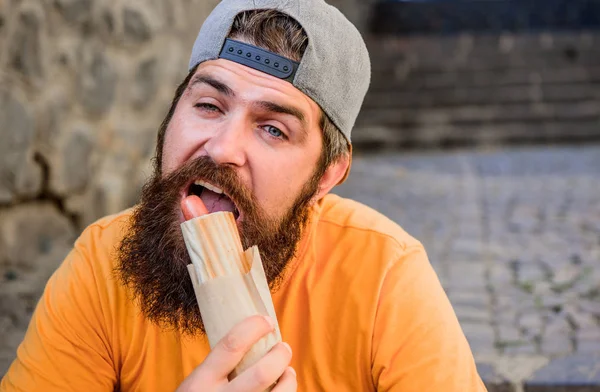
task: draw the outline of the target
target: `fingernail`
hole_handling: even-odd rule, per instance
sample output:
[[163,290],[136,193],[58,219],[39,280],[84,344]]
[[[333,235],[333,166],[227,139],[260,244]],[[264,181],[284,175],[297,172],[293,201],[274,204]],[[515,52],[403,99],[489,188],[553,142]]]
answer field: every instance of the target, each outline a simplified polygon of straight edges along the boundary
[[291,346],[288,343],[284,342],[281,343],[290,351],[291,354],[292,352]]
[[263,316],[263,318],[267,321],[273,331],[275,329],[275,325],[273,319],[271,317],[267,316]]
[[294,368],[292,367],[288,367],[289,371],[295,376],[293,377],[297,377],[297,374]]

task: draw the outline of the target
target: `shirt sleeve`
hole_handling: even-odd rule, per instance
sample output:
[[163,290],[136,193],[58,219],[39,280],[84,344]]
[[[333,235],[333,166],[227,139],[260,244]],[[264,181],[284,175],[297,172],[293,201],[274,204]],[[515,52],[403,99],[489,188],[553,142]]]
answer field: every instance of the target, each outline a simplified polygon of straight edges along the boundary
[[392,265],[385,278],[381,291],[375,321],[373,340],[373,381],[379,391],[481,392],[486,390],[477,372],[473,356],[450,303],[430,263],[422,246],[408,247],[400,260]]
[[114,391],[117,379],[104,322],[100,296],[102,291],[98,286],[99,272],[93,269],[88,255],[84,247],[77,244],[50,279],[36,308],[23,341],[17,351],[17,357],[0,383],[0,392],[25,391]]

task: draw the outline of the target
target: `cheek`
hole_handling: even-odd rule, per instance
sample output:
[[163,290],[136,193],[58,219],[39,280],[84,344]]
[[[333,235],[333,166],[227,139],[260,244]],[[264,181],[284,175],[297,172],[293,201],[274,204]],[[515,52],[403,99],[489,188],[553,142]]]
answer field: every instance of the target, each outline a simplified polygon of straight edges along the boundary
[[185,154],[183,148],[186,144],[181,143],[181,138],[176,135],[172,130],[167,130],[167,132],[163,149],[163,156],[162,167],[163,173],[167,174],[175,170],[180,166],[183,161],[183,154]]
[[[282,157],[271,157],[268,159],[261,159],[260,167],[258,163],[254,166],[255,170],[253,174],[254,193],[264,210],[273,215],[280,216],[284,214],[292,205],[307,181],[311,178],[316,166],[317,159],[312,159],[312,155],[302,152],[297,154],[286,154]],[[263,153],[262,157],[266,157]]]
[[168,173],[180,166],[194,153],[197,143],[191,139],[194,133],[189,131],[194,127],[187,121],[183,121],[181,114],[176,111],[166,131],[163,148],[162,169],[164,173]]
[[162,157],[161,168],[163,173],[167,173],[171,172],[174,168],[175,153],[176,149],[172,142],[172,132],[167,129],[165,136],[164,143],[162,149]]

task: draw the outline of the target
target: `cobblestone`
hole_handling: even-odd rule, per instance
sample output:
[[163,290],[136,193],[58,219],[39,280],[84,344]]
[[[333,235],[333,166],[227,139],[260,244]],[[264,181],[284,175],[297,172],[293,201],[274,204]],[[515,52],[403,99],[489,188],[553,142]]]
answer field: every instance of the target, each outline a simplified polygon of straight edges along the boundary
[[[397,222],[423,243],[455,310],[476,357],[489,359],[495,363],[522,357],[550,361],[572,354],[600,352],[600,210],[600,146],[508,149],[495,151],[459,151],[440,153],[397,153],[356,156],[349,180],[333,192],[358,200],[377,209]],[[518,379],[524,382],[528,374]]]
[[535,373],[534,377],[527,381],[525,385],[525,392],[540,392],[553,391],[576,392],[593,392],[598,390],[597,387],[600,383],[600,354],[577,354],[554,360],[547,366],[541,369]]

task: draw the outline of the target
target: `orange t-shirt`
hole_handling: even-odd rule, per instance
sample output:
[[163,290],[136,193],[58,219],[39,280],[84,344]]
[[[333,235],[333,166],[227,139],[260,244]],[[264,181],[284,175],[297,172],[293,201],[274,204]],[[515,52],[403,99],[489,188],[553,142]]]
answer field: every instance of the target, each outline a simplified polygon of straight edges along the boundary
[[[296,257],[286,270],[283,285],[272,295],[283,339],[291,345],[293,352],[292,365],[298,373],[299,391],[421,391],[470,392],[486,390],[477,372],[471,351],[454,313],[421,244],[388,219],[364,205],[329,194],[315,208]],[[0,391],[174,391],[182,381],[207,355],[209,347],[205,336],[186,337],[175,331],[162,330],[145,319],[127,291],[112,275],[114,250],[127,226],[129,211],[99,220],[85,230],[64,262],[51,278],[33,316],[24,340],[17,351],[17,358],[0,384]]]

